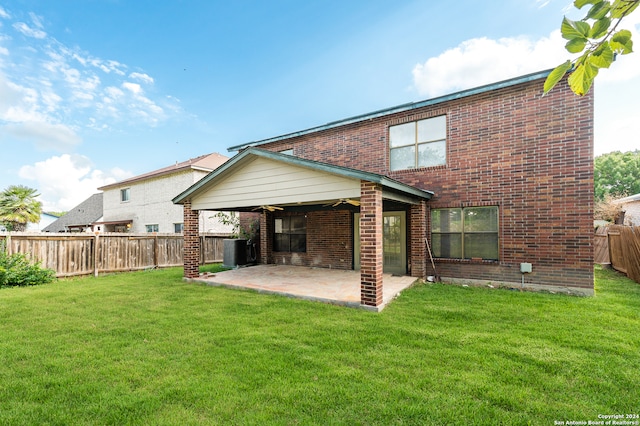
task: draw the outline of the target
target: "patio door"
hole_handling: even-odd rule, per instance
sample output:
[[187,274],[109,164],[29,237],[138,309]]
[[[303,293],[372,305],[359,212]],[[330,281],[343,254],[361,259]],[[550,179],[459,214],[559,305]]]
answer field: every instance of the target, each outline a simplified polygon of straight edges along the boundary
[[[403,275],[407,273],[406,262],[406,212],[402,211],[398,212],[383,212],[383,271],[386,273],[399,274]],[[360,270],[360,213],[354,214],[354,269]]]

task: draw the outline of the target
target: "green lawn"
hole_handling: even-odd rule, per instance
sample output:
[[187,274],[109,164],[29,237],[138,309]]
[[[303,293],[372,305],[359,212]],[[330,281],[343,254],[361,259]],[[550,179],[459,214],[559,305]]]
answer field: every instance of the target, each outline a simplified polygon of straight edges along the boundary
[[518,424],[551,425],[556,421],[598,421],[598,414],[640,414],[640,286],[614,272],[596,269],[596,296],[589,298],[430,284],[419,285],[405,292],[380,313],[249,292],[184,283],[181,268],[60,281],[46,286],[0,289],[0,425],[135,424],[145,425],[224,424]]

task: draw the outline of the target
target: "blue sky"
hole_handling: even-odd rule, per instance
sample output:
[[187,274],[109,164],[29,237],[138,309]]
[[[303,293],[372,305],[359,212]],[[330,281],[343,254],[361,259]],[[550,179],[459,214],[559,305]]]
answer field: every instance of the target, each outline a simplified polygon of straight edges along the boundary
[[[68,210],[95,192],[100,186],[214,151],[230,156],[227,147],[296,131],[348,117],[550,68],[568,58],[558,31],[562,16],[580,17],[567,0],[527,0],[438,2],[401,0],[248,1],[44,0],[0,1],[0,190],[17,183],[39,190],[45,210]],[[616,150],[640,149],[637,137],[640,132],[640,53],[622,57],[611,69],[601,73],[596,82],[595,155]],[[633,16],[622,26],[634,31],[637,44],[639,16]]]

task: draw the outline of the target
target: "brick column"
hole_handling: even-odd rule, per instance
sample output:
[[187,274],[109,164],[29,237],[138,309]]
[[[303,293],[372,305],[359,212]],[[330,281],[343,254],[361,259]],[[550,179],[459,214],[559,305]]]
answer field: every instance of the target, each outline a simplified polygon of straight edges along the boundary
[[260,264],[269,264],[269,259],[271,255],[272,242],[273,234],[271,217],[270,213],[265,209],[260,216]]
[[199,226],[199,210],[191,210],[191,204],[190,200],[186,200],[183,205],[184,225],[183,233],[184,233],[183,265],[185,278],[197,278],[199,275],[200,249]]
[[419,204],[411,205],[410,210],[410,246],[411,276],[422,278],[426,277],[427,273],[427,265],[429,254],[426,248],[425,239],[427,236],[427,216],[426,200],[421,200]]
[[383,300],[383,210],[382,189],[380,185],[371,182],[361,181],[360,229],[361,249],[360,259],[361,267],[361,304],[371,306],[378,306],[382,304]]

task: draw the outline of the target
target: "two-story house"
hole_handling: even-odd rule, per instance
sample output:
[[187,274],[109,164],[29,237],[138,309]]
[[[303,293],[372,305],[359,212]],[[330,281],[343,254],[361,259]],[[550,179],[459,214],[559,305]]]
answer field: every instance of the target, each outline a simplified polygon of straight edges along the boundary
[[202,211],[225,210],[260,213],[260,262],[361,270],[361,304],[375,307],[382,304],[383,271],[420,277],[436,275],[448,282],[478,284],[593,294],[593,92],[578,98],[563,83],[543,97],[544,71],[415,103],[410,103],[283,135],[230,147],[239,153],[224,165],[173,199],[185,209],[185,277],[198,277],[198,254],[197,223]]
[[[103,213],[101,221],[92,225],[101,227],[104,232],[127,232],[142,233],[146,232],[167,233],[179,233],[183,231],[183,208],[172,203],[172,197],[194,184],[227,161],[229,157],[214,153],[195,158],[98,188],[103,192]],[[232,227],[223,224],[209,212],[202,212],[198,218],[198,232],[220,233],[224,234],[232,232]]]

